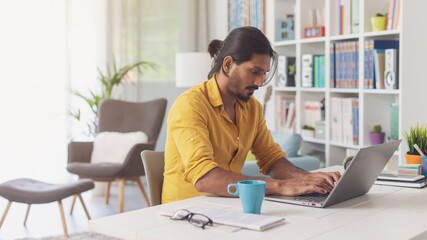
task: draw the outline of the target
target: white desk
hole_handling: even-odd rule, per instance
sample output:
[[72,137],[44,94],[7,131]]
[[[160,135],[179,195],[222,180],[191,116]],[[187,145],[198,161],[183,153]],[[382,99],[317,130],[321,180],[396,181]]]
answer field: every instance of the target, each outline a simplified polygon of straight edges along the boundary
[[170,209],[185,205],[231,210],[241,212],[241,204],[239,198],[230,198],[207,196],[203,196],[134,211],[89,221],[89,230],[103,234],[125,239],[181,239],[185,240],[194,239],[279,239],[338,239],[409,239],[417,236],[421,239],[427,239],[427,197],[427,188],[421,189],[416,189],[380,186],[374,185],[368,194],[322,209],[265,201],[263,203],[261,214],[278,216],[282,216],[286,219],[284,224],[262,232],[230,227],[217,224],[204,230],[193,226],[186,221],[174,221],[157,213],[163,209]]

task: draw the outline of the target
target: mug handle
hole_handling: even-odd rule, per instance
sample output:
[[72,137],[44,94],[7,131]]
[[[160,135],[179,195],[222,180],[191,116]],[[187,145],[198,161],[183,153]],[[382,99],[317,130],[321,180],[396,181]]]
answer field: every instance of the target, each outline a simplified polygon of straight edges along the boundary
[[[234,195],[239,195],[239,193],[238,184],[229,184],[227,188],[228,193]],[[237,189],[236,190],[235,192],[231,192],[230,189],[230,187],[234,187],[233,186]]]

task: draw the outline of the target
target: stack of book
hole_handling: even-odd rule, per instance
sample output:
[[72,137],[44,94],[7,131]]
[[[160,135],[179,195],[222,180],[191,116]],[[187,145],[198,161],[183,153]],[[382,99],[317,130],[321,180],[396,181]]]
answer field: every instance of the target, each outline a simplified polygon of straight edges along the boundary
[[295,99],[293,98],[288,97],[279,95],[276,95],[276,119],[278,119],[276,122],[276,131],[281,132],[295,132]]
[[422,173],[422,171],[421,164],[402,164],[404,165],[399,165],[398,169],[398,173],[401,175],[421,175]]
[[346,98],[332,97],[330,101],[331,109],[331,140],[335,142],[350,145],[359,145],[359,102],[358,98]]
[[319,55],[305,54],[303,55],[302,56],[302,87],[307,87],[324,88],[325,86],[325,56],[323,55]]
[[358,41],[344,41],[342,42],[332,42],[330,45],[330,86],[333,88],[358,88],[359,70],[359,48]]
[[385,87],[384,79],[385,63],[385,49],[399,49],[399,41],[395,40],[383,40],[369,39],[365,41],[364,48],[364,89],[384,89]]
[[404,175],[393,173],[381,173],[380,175],[375,182],[376,186],[377,185],[395,186],[400,187],[421,188],[425,187],[427,183],[427,179],[422,175]]

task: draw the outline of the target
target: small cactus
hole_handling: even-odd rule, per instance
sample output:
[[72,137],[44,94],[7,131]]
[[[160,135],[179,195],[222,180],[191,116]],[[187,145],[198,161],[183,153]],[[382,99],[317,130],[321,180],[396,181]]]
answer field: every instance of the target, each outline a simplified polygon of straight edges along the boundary
[[375,125],[373,128],[373,132],[376,133],[381,133],[382,130],[381,125]]

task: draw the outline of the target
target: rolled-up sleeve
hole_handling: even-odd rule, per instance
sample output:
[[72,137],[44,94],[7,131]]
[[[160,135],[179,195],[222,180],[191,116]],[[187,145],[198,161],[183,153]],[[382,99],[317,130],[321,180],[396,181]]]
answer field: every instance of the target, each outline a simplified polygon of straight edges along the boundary
[[252,146],[252,152],[255,156],[257,160],[257,164],[262,174],[267,175],[268,172],[271,166],[279,159],[286,156],[286,152],[282,151],[280,145],[275,142],[271,134],[266,125],[266,122],[262,113],[262,111],[258,111],[258,118],[259,120],[257,132]]
[[207,126],[208,119],[205,119],[207,115],[197,102],[193,98],[182,96],[172,106],[168,120],[168,128],[173,137],[185,168],[183,177],[185,181],[192,183],[193,187],[199,179],[214,168],[218,167],[218,164],[214,160],[213,150],[212,145],[209,139],[209,134]]

